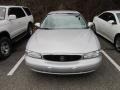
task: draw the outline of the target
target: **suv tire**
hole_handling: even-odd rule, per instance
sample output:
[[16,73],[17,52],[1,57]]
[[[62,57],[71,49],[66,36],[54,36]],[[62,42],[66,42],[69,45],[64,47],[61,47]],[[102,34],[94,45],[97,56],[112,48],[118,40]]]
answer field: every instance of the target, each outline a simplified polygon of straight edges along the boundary
[[5,59],[10,56],[11,52],[12,52],[11,49],[11,40],[7,37],[1,37],[0,40],[0,59]]
[[29,24],[28,27],[27,31],[27,35],[30,37],[33,33],[33,28],[32,24]]

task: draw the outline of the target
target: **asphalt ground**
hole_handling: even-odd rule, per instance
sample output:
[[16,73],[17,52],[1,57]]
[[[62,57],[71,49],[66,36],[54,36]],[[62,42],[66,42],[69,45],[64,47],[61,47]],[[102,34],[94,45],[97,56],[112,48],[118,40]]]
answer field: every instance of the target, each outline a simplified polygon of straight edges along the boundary
[[[111,43],[100,36],[98,34],[99,41],[100,39],[101,46],[105,54],[103,54],[103,62],[99,69],[95,72],[87,74],[79,75],[62,76],[56,75],[50,75],[33,72],[34,71],[29,70],[25,64],[24,60],[17,66],[15,70],[13,70],[15,66],[20,60],[22,56],[23,56],[25,52],[25,48],[28,40],[26,37],[22,39],[18,42],[13,45],[13,52],[11,56],[7,59],[3,61],[0,61],[0,90],[120,90],[120,73],[119,69],[120,63],[120,53],[115,50],[113,44],[111,44]],[[11,76],[9,74],[12,70],[14,71]],[[109,60],[112,59],[116,64],[115,64]],[[118,67],[118,69],[116,66],[117,63]],[[110,57],[107,57],[108,55]],[[107,56],[106,55],[107,53]]]

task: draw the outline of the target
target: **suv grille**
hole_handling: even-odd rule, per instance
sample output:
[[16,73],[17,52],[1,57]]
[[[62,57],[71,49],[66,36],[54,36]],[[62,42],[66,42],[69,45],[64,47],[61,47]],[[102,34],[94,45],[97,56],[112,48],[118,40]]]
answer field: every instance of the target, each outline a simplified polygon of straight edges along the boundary
[[81,59],[81,56],[79,55],[45,55],[44,54],[43,59],[53,61],[63,62],[72,61],[76,61]]

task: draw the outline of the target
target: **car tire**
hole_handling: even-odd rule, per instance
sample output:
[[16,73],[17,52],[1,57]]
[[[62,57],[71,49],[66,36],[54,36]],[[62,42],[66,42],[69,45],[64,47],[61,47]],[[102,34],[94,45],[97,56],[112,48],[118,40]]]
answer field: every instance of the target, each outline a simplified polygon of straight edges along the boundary
[[115,43],[114,44],[117,51],[120,52],[120,35],[118,35],[115,39]]
[[11,54],[12,50],[11,49],[11,40],[7,37],[1,37],[0,40],[0,59],[4,59],[8,58]]
[[29,24],[28,27],[27,31],[27,35],[30,37],[33,33],[33,28],[32,24]]

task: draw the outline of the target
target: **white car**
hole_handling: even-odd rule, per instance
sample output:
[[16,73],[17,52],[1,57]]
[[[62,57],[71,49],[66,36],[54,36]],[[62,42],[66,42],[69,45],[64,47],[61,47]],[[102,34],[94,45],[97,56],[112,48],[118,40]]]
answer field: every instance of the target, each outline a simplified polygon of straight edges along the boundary
[[94,17],[93,21],[95,25],[95,29],[94,27],[96,33],[100,34],[102,36],[111,42],[115,45],[116,50],[120,51],[120,11],[107,11],[103,12],[103,13],[99,15]]
[[34,21],[33,17],[30,11],[27,7],[19,6],[0,6],[0,59],[4,59],[8,57],[9,56],[10,56],[12,49],[11,51],[12,46],[12,42],[19,40],[21,38],[27,34],[30,35],[32,34],[32,25]]
[[[99,43],[98,39],[94,33],[88,26],[85,20],[79,12],[75,11],[53,11],[55,12],[50,12],[40,25],[40,23],[38,23],[34,24],[40,28],[33,34],[33,35],[30,39],[27,45],[26,50],[25,61],[27,66],[28,66],[34,71],[43,73],[54,74],[66,75],[67,74],[80,74],[92,72],[96,70],[100,65],[102,60],[100,43]],[[90,26],[93,24],[89,23]]]

